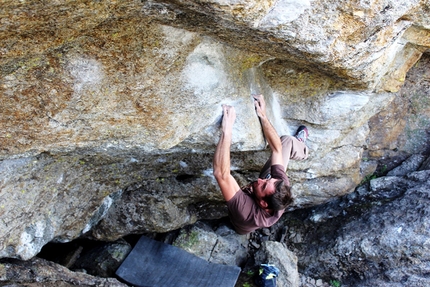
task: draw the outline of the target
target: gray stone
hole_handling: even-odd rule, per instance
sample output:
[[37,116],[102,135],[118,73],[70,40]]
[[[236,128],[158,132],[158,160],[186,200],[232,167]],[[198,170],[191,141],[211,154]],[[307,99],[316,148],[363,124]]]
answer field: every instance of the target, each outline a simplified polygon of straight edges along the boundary
[[413,171],[416,171],[422,164],[426,158],[425,156],[417,154],[415,154],[410,157],[404,161],[401,165],[392,170],[387,173],[388,176],[403,176]]
[[73,269],[83,269],[87,271],[87,273],[98,276],[107,278],[110,277],[115,277],[115,273],[116,271],[132,249],[132,247],[128,243],[123,240],[120,240],[116,242],[102,244],[81,254],[80,258],[70,267]]
[[197,223],[189,228],[185,228],[181,229],[178,237],[174,240],[173,245],[181,248],[205,260],[210,261],[213,248],[217,243],[217,236],[210,227],[205,225],[201,223]]
[[[355,216],[345,218],[345,214],[341,213],[317,228],[314,227],[306,230],[315,230],[307,233],[299,225],[295,226],[296,233],[303,234],[305,241],[300,244],[307,247],[301,249],[297,244],[294,250],[297,254],[302,273],[323,278],[339,278],[342,283],[358,286],[420,286],[427,286],[430,282],[427,275],[429,256],[429,248],[428,241],[429,233],[430,179],[428,169],[411,173],[407,176],[392,176],[378,178],[372,188],[375,194],[363,194],[363,198],[355,203],[342,207],[347,213],[354,212]],[[403,192],[394,192],[395,196],[386,196],[387,190],[403,190]],[[332,226],[333,230],[327,231],[328,225]],[[325,205],[329,210],[333,206]]]
[[[228,228],[229,234],[221,233],[218,232],[219,228],[216,231],[218,235],[218,242],[214,247],[212,253],[210,261],[216,263],[230,265],[243,266],[247,261],[249,256],[248,252],[248,237],[245,235],[240,235],[236,233],[232,228]],[[220,228],[225,229],[228,227],[225,226]]]
[[428,179],[430,178],[430,168],[429,166],[427,170],[422,170],[414,172],[409,173],[406,177],[410,180],[418,182],[424,182]]
[[173,245],[181,248],[210,262],[235,266],[241,266],[246,262],[248,255],[248,243],[246,235],[239,235],[233,230],[225,225],[218,227],[216,231],[213,231],[211,227],[201,222],[199,222],[188,228],[181,229],[179,236],[174,240]]
[[422,167],[419,169],[426,170],[430,170],[430,158],[428,158],[428,159],[424,161]]
[[2,261],[0,265],[0,284],[3,286],[47,286],[51,287],[58,286],[92,286],[99,287],[103,286],[118,287],[126,287],[127,285],[120,282],[116,279],[112,278],[102,278],[90,275],[80,272],[74,272],[61,265],[38,258],[35,257],[27,261],[13,260],[11,259]]
[[370,180],[370,189],[374,198],[393,198],[398,196],[404,193],[404,189],[408,187],[408,182],[405,182],[402,178],[394,176],[385,176],[387,177],[382,177]]

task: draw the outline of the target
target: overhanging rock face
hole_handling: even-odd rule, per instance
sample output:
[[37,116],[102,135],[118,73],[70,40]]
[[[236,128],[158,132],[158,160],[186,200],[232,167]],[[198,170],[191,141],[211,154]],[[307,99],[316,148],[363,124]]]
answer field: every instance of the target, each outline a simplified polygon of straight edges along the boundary
[[336,1],[283,0],[279,1],[214,1],[197,2],[193,1],[174,1],[146,2],[143,11],[165,22],[199,31],[203,30],[214,35],[235,46],[271,55],[277,58],[289,60],[304,66],[321,69],[335,77],[345,80],[349,85],[365,88],[375,88],[379,90],[397,91],[404,80],[405,74],[425,50],[429,48],[429,1],[369,1],[365,2],[355,1],[342,2]]
[[[112,240],[129,233],[166,231],[178,228],[202,218],[218,218],[226,215],[222,199],[212,175],[212,157],[218,138],[222,104],[234,105],[237,112],[232,149],[233,173],[242,185],[255,177],[268,155],[250,94],[256,91],[263,93],[267,99],[269,117],[279,134],[292,134],[302,122],[309,127],[311,156],[307,162],[292,163],[288,170],[297,199],[294,208],[318,204],[351,191],[361,181],[360,163],[369,132],[368,120],[393,101],[407,71],[428,47],[428,3],[423,1],[381,2],[364,4],[311,1],[199,2],[91,1],[35,2],[27,3],[4,1],[1,7],[0,34],[0,124],[2,133],[0,137],[0,257],[32,258],[49,240],[68,241],[82,235],[89,235],[105,240]],[[424,104],[422,115],[429,114]]]

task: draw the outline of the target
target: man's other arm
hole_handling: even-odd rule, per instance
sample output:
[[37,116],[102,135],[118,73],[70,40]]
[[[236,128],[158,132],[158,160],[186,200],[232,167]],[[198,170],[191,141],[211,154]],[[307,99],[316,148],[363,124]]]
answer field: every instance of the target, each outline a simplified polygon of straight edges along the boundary
[[234,107],[223,105],[222,133],[214,155],[213,166],[213,173],[219,185],[225,200],[228,201],[232,198],[240,188],[237,182],[232,176],[230,172],[230,149],[232,138],[232,132],[233,124],[235,120],[236,116],[235,112]]
[[274,128],[268,119],[266,115],[266,106],[264,98],[262,95],[255,95],[254,98],[254,102],[257,114],[260,119],[264,135],[272,151],[271,159],[272,159],[271,165],[283,165],[282,148],[282,144],[279,136]]

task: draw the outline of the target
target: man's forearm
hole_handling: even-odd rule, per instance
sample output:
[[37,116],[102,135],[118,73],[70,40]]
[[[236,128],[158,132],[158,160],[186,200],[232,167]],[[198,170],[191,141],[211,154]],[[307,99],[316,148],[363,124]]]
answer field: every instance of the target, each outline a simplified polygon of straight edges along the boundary
[[224,198],[227,201],[234,197],[238,190],[240,189],[237,183],[230,173],[230,148],[232,141],[232,134],[233,126],[236,116],[234,107],[223,104],[222,133],[215,151],[213,163],[213,173],[219,185]]
[[261,117],[260,120],[262,127],[264,135],[270,147],[273,152],[281,152],[282,148],[282,144],[281,143],[280,138],[273,126],[270,122],[267,117]]
[[231,129],[227,129],[227,131],[223,131],[222,133],[214,155],[214,168],[213,166],[215,178],[219,176],[224,177],[230,175],[230,149],[232,138],[232,133]]
[[226,179],[230,174],[230,147],[232,140],[232,135],[233,125],[236,117],[235,110],[232,106],[224,105],[223,104],[222,133],[220,139],[215,152],[214,159],[214,176],[218,179]]
[[254,103],[258,117],[260,118],[260,122],[262,126],[263,132],[269,145],[272,150],[273,153],[281,153],[282,149],[282,145],[279,137],[276,131],[268,119],[266,115],[266,104],[263,96],[261,95],[257,95],[253,96],[254,100]]

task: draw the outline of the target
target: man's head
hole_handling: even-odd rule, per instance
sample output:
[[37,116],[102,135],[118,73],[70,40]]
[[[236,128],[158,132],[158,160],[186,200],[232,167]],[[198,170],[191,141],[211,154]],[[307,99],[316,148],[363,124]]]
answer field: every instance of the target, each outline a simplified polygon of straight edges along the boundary
[[285,209],[293,200],[290,188],[290,186],[286,185],[284,181],[277,179],[272,178],[270,179],[259,179],[252,183],[252,187],[254,196],[257,203],[261,208],[265,209],[278,210]]

